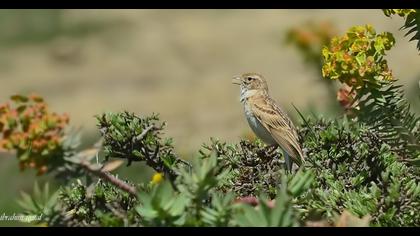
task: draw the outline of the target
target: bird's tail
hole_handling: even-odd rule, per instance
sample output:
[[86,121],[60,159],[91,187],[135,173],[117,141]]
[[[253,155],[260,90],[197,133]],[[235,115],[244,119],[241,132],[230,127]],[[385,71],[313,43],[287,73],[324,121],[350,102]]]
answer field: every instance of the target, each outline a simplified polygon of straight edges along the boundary
[[287,170],[291,173],[293,165],[293,163],[295,163],[300,167],[304,165],[305,161],[303,153],[299,146],[299,149],[295,149],[295,153],[294,151],[293,155],[289,155],[286,151],[283,151],[283,152],[285,159],[285,166]]
[[300,145],[297,151],[298,155],[297,154],[296,160],[297,158],[299,163],[298,165],[300,166],[304,164],[305,163],[305,159],[302,149],[301,150]]
[[[291,157],[294,162],[299,166],[302,166],[305,162],[305,160],[302,149],[300,147],[300,145],[296,147],[293,147],[293,152],[289,155],[288,153],[289,158]],[[286,157],[286,154],[285,155]]]
[[285,162],[286,170],[290,173],[292,172],[292,168],[293,162],[289,155],[288,156],[287,152],[284,151],[283,154],[284,152]]

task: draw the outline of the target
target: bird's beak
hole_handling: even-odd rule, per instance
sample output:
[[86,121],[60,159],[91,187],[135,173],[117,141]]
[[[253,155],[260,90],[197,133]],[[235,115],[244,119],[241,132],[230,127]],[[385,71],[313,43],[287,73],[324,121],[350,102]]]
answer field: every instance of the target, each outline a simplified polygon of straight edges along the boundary
[[240,76],[234,76],[232,79],[232,83],[234,84],[241,85],[241,80]]

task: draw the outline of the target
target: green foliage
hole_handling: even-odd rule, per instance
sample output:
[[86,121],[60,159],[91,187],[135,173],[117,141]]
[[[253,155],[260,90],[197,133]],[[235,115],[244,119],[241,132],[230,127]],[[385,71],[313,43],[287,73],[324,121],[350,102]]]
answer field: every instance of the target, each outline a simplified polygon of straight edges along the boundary
[[81,181],[77,181],[69,186],[61,189],[59,198],[62,205],[62,210],[65,212],[62,219],[67,226],[86,226],[90,225],[105,226],[127,226],[136,225],[135,223],[138,217],[134,211],[134,207],[137,201],[136,198],[108,183],[101,181],[98,182],[89,186],[85,186]]
[[407,36],[411,34],[414,33],[413,37],[408,41],[418,40],[417,41],[417,49],[420,50],[420,33],[419,29],[420,25],[420,10],[418,9],[384,9],[383,11],[386,16],[391,17],[392,15],[397,14],[405,19],[405,22],[401,29],[406,29],[409,31],[404,35]]
[[35,182],[34,187],[33,193],[34,194],[30,195],[24,192],[21,192],[21,198],[17,201],[19,205],[23,208],[26,215],[32,215],[41,216],[41,219],[37,220],[36,223],[40,223],[42,222],[49,225],[56,221],[59,216],[59,208],[57,207],[58,195],[58,191],[57,191],[50,195],[49,185],[47,182],[41,190],[37,182]]
[[[224,182],[222,182],[218,188],[221,191],[227,193],[232,191],[237,195],[241,197],[267,195],[271,198],[275,198],[279,189],[282,185],[281,181],[282,177],[286,175],[282,158],[282,151],[264,147],[260,141],[253,142],[242,140],[239,145],[228,144],[215,139],[211,139],[211,145],[204,144],[200,153],[203,158],[207,158],[212,155],[216,155],[221,165],[231,170],[228,174]],[[311,181],[312,175],[308,172],[301,176],[299,171],[295,176],[287,176],[292,183],[290,191],[294,196],[299,194],[295,190],[306,189]],[[298,176],[297,178],[291,178]]]
[[345,120],[327,121],[323,119],[315,120],[310,119],[300,131],[304,141],[303,146],[308,152],[308,167],[314,171],[317,179],[309,190],[300,197],[298,202],[308,210],[306,218],[316,217],[320,215],[332,219],[345,208],[357,216],[371,215],[373,225],[390,226],[415,226],[420,224],[420,217],[415,213],[420,205],[420,187],[419,170],[398,161],[397,157],[386,143],[380,139],[378,134],[362,124]]
[[333,39],[330,47],[324,47],[323,52],[324,59],[323,74],[325,78],[336,79],[350,86],[356,95],[350,99],[353,100],[353,105],[352,114],[357,117],[359,121],[368,124],[373,129],[378,132],[379,137],[386,142],[400,155],[405,159],[415,159],[420,157],[420,117],[416,117],[410,110],[410,105],[404,97],[404,94],[400,87],[394,84],[395,79],[393,77],[385,59],[385,51],[389,50],[395,43],[393,36],[389,33],[376,34],[375,30],[370,26],[360,26],[350,28],[348,32],[342,37],[337,37]]
[[143,224],[146,226],[180,226],[184,224],[186,219],[185,209],[188,203],[188,198],[183,194],[176,193],[168,182],[163,182],[165,183],[160,184],[153,188],[151,192],[142,192],[139,194],[142,204],[136,207],[137,212],[142,216],[143,220]]
[[383,9],[384,14],[389,17],[392,15],[397,14],[402,17],[406,17],[413,13],[417,12],[416,11],[415,9]]
[[211,207],[206,207],[201,211],[201,215],[203,223],[208,226],[214,226],[218,227],[229,226],[233,226],[234,224],[232,221],[233,214],[235,209],[232,203],[235,197],[234,193],[226,193],[214,192],[211,197],[211,202],[209,203]]
[[176,173],[173,170],[174,166],[181,161],[176,157],[174,153],[171,139],[161,139],[162,130],[165,124],[157,124],[159,117],[154,114],[143,119],[131,113],[125,112],[116,114],[112,113],[105,114],[97,117],[101,134],[104,140],[103,146],[106,160],[110,158],[122,158],[128,161],[128,166],[134,161],[144,161],[158,172],[164,173],[172,179],[175,178]]
[[219,187],[222,192],[234,192],[239,196],[258,196],[261,192],[272,197],[276,196],[277,187],[281,185],[281,176],[285,174],[284,168],[284,164],[281,160],[281,155],[279,151],[271,151],[263,147],[262,143],[257,141],[253,143],[248,141],[241,141],[239,145],[230,145],[215,139],[211,139],[211,145],[203,145],[203,149],[199,151],[203,158],[209,157],[211,155],[215,154],[218,158],[221,165],[232,170],[229,174],[225,182]]
[[[420,117],[416,116],[410,109],[410,105],[404,95],[401,86],[393,85],[389,85],[375,91],[367,92],[362,92],[355,97],[359,102],[360,111],[357,112],[359,120],[371,125],[373,129],[378,131],[378,135],[392,147],[394,151],[398,153],[403,159],[410,160],[420,158]],[[367,95],[363,98],[361,97]]]
[[[188,169],[182,169],[176,183],[176,189],[166,182],[154,186],[151,192],[144,192],[140,193],[140,200],[141,204],[137,208],[137,212],[142,216],[144,225],[149,226],[204,226],[210,223],[221,225],[226,225],[228,222],[223,221],[223,218],[218,219],[214,216],[220,215],[224,215],[225,211],[231,207],[225,203],[233,199],[229,196],[216,195],[214,200],[210,198],[214,192],[214,188],[227,172],[220,172],[219,168],[216,164],[216,158],[210,158],[205,160],[198,160],[193,167],[192,172]],[[215,209],[211,209],[213,205]]]
[[[154,226],[205,226],[210,224],[222,226],[228,224],[227,219],[230,219],[227,214],[229,208],[228,204],[234,199],[230,196],[215,195],[214,200],[212,197],[214,193],[214,187],[220,182],[227,171],[220,172],[220,168],[216,164],[216,158],[212,158],[205,160],[197,161],[193,167],[192,172],[188,169],[182,169],[176,183],[176,190],[172,186],[165,182],[154,187],[151,193],[140,193],[140,200],[142,205],[137,207],[137,211],[145,220],[144,224]],[[223,216],[217,219],[216,216]]]
[[258,208],[251,207],[250,205],[243,205],[237,214],[235,220],[239,226],[252,227],[284,227],[299,226],[299,220],[296,211],[293,207],[290,195],[287,192],[287,188],[282,188],[279,192],[277,197],[275,200],[276,203],[274,207],[271,207],[268,199],[263,196],[260,197],[260,203]]
[[[69,181],[55,193],[53,197],[48,197],[48,188],[41,197],[37,186],[33,198],[27,194],[23,194],[22,206],[26,209],[26,213],[38,214],[42,213],[43,217],[40,222],[52,226],[241,226],[245,224],[244,219],[249,218],[252,210],[245,199],[237,192],[228,190],[229,183],[238,179],[245,179],[245,175],[241,177],[241,169],[225,156],[220,155],[220,152],[227,152],[226,147],[239,148],[231,145],[226,145],[216,150],[208,150],[193,161],[193,165],[169,165],[164,168],[171,168],[169,173],[176,173],[172,179],[162,181],[157,178],[150,183],[137,185],[138,196],[134,196],[114,180],[107,178],[102,179],[106,173],[100,169],[110,169],[112,165],[102,165],[90,163],[98,153],[96,148],[73,153],[64,159],[72,167],[77,167],[81,174],[86,174],[86,181]],[[313,179],[312,173],[299,171],[296,175],[286,175],[282,172],[278,174],[278,178],[283,178],[283,183],[271,186],[261,176],[252,181],[257,186],[265,186],[270,189],[276,189],[273,193],[279,193],[273,205],[262,187],[257,191],[252,191],[252,195],[258,196],[261,200],[255,199],[253,205],[257,205],[256,210],[270,226],[299,225],[298,211],[293,206],[292,200],[304,192],[310,185]],[[165,142],[159,142],[160,138],[158,131],[147,135],[151,128],[146,132],[133,124],[142,124],[148,127],[152,125],[150,121],[154,120],[153,128],[158,121],[158,117],[152,116],[121,124],[120,130],[128,131],[124,135],[136,133],[126,140],[115,136],[114,125],[106,126],[110,132],[102,130],[105,138],[103,145],[108,148],[108,155],[122,149],[118,143],[132,142],[133,137],[137,137],[136,142],[144,146],[136,146],[140,149],[144,148],[146,144],[160,146],[156,149],[165,150],[161,147],[169,144]],[[264,161],[258,168],[263,173],[269,173],[271,170],[267,163],[268,158],[275,159],[276,152],[270,154],[269,150],[264,150],[259,142],[244,144],[248,152],[247,156],[248,160],[253,157],[252,148],[260,148],[259,154]],[[75,173],[73,169],[65,167],[63,173]],[[91,172],[102,178],[96,181],[92,178]],[[113,117],[126,117],[127,113],[120,113]],[[145,160],[150,167],[155,168],[153,163]],[[68,145],[74,144],[73,139],[69,139]],[[217,141],[213,141],[213,147],[219,145]],[[236,160],[240,160],[240,156],[231,156]],[[99,124],[106,123],[106,117]],[[281,165],[277,165],[278,170],[282,170]],[[124,181],[125,186],[132,183]],[[231,150],[236,154],[240,150]],[[236,183],[237,191],[241,187]]]
[[293,207],[292,198],[299,195],[308,188],[311,182],[308,178],[310,172],[305,173],[300,172],[293,179],[289,181],[290,187],[287,185],[288,179],[284,175],[282,188],[280,188],[278,196],[273,204],[264,194],[259,195],[258,207],[254,208],[240,198],[235,201],[235,196],[234,192],[224,193],[218,190],[217,186],[225,183],[225,179],[229,176],[230,169],[226,167],[222,168],[215,155],[201,159],[197,159],[193,167],[192,172],[186,169],[182,170],[176,182],[177,188],[173,188],[169,183],[156,184],[150,192],[140,192],[140,205],[135,209],[143,218],[142,224],[149,226],[296,226],[300,224],[298,216],[298,211]]
[[[140,200],[143,204],[142,207],[138,207],[137,210],[146,220],[145,224],[156,226],[169,225],[182,226],[199,226],[205,225],[205,219],[202,219],[202,214],[209,216],[204,213],[210,199],[211,192],[216,185],[221,182],[223,178],[226,174],[226,170],[221,172],[220,168],[216,164],[216,158],[211,158],[206,160],[197,160],[193,166],[192,171],[188,168],[182,168],[178,170],[180,174],[176,181],[176,190],[166,183],[161,184],[153,189],[151,193],[140,193]],[[218,201],[213,203],[219,203]]]
[[[308,157],[305,167],[293,174],[287,174],[283,171],[280,152],[263,147],[259,140],[253,142],[243,141],[237,146],[212,139],[210,145],[205,145],[191,166],[175,165],[171,166],[173,173],[177,173],[173,180],[153,181],[149,184],[137,185],[138,197],[134,196],[117,185],[101,180],[75,181],[63,187],[58,191],[58,198],[50,198],[48,206],[35,208],[26,203],[27,212],[44,212],[43,222],[53,226],[231,226],[296,226],[305,225],[308,220],[327,219],[331,224],[346,209],[358,217],[371,215],[373,225],[391,226],[398,225],[410,226],[418,225],[420,220],[415,212],[420,202],[420,185],[418,177],[418,169],[400,162],[387,144],[373,131],[365,125],[349,120],[329,121],[322,119],[308,119],[299,131]],[[145,124],[150,118],[139,119],[138,123]],[[137,142],[144,143],[147,136],[143,135]],[[86,157],[93,156],[95,152],[88,154],[77,154]],[[31,202],[29,195],[25,195],[25,202]],[[113,146],[109,146],[110,153],[114,153]],[[166,145],[161,143],[151,142],[157,145]],[[116,141],[108,139],[109,143]]]
[[215,187],[222,182],[229,170],[220,168],[215,157],[205,159],[197,159],[194,164],[192,169],[184,168],[179,170],[180,174],[176,181],[176,189],[165,182],[155,186],[151,192],[140,192],[140,198],[141,204],[137,208],[138,213],[143,217],[145,225],[154,226],[227,226],[230,222],[233,209],[231,205],[234,196],[229,194],[225,195],[217,193]]

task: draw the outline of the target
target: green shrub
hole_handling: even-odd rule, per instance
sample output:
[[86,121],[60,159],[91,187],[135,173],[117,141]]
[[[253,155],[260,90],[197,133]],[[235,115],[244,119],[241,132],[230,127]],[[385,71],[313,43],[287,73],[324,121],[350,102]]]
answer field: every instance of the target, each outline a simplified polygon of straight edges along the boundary
[[300,131],[305,141],[303,146],[308,152],[308,168],[314,171],[317,179],[309,189],[297,201],[309,210],[306,217],[315,217],[320,214],[328,218],[334,217],[345,209],[358,216],[370,215],[372,219],[372,225],[390,226],[415,226],[420,224],[420,217],[415,212],[420,206],[420,191],[419,172],[418,168],[399,162],[396,154],[392,152],[390,146],[378,138],[379,135],[362,124],[345,120],[328,121],[323,119],[315,120],[311,119]]

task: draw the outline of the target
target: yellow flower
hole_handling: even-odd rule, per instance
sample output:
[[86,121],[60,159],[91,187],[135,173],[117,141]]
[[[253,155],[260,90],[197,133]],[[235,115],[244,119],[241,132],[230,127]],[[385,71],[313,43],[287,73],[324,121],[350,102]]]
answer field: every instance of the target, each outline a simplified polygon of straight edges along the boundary
[[48,227],[48,223],[44,222],[42,223],[40,223],[34,226],[43,227]]
[[151,183],[153,184],[157,184],[161,182],[163,179],[163,173],[155,173],[152,178],[152,179]]

